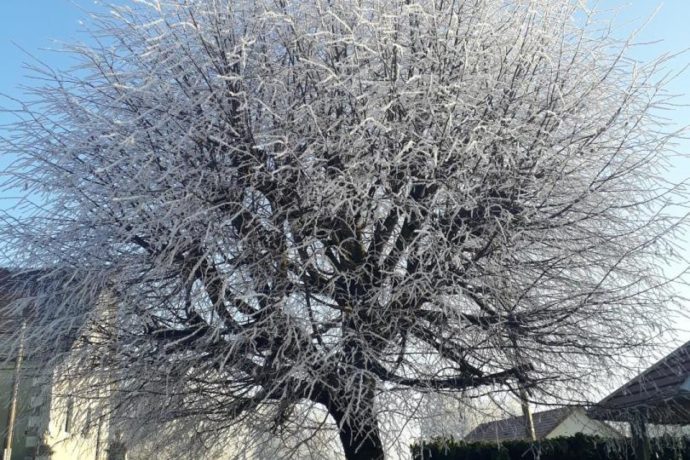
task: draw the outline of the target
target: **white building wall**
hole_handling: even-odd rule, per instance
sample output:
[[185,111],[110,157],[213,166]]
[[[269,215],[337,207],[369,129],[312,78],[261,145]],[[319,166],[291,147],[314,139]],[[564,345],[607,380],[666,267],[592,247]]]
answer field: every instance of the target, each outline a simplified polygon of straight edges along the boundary
[[50,402],[49,422],[47,431],[44,435],[45,442],[52,450],[51,460],[106,460],[107,454],[109,428],[106,417],[100,416],[101,412],[97,400],[92,401],[80,399],[76,396],[70,396],[71,390],[65,383],[56,383],[51,390],[52,394]]
[[557,437],[572,436],[578,433],[589,435],[596,435],[609,438],[616,437],[621,437],[621,434],[606,424],[597,420],[593,420],[587,416],[582,408],[576,409],[552,431],[545,437],[548,439]]

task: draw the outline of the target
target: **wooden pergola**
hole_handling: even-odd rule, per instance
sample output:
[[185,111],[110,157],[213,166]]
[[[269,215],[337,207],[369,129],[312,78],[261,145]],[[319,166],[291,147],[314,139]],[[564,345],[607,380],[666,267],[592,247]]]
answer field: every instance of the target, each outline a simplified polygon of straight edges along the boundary
[[630,423],[632,439],[638,460],[647,460],[651,458],[651,448],[647,425],[690,425],[690,340],[609,395],[589,410],[590,417],[601,420],[624,422]]

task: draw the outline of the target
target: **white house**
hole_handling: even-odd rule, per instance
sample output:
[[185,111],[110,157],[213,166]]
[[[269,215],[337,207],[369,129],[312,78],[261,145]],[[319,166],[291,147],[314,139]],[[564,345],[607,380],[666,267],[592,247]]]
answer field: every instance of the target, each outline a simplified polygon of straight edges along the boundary
[[[568,436],[572,436],[578,433],[589,435],[596,435],[610,438],[621,437],[620,433],[604,422],[590,418],[583,407],[577,406],[566,406],[533,414],[534,427],[537,440]],[[465,437],[465,441],[474,442],[496,442],[527,439],[527,433],[524,416],[517,416],[501,420],[480,424]]]

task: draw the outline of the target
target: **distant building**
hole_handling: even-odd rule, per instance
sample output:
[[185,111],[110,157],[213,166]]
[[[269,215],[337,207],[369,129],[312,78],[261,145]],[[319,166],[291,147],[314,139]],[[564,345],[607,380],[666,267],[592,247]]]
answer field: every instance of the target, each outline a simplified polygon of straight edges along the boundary
[[[20,345],[0,357],[0,460],[106,460],[108,456],[109,419],[101,413],[102,406],[93,401],[79,400],[80,386],[88,383],[70,379],[67,374],[71,359],[81,333],[89,329],[75,321],[74,330],[68,332],[55,347],[55,352],[63,352],[65,357],[60,361],[39,358],[33,353],[34,345],[31,337],[24,337],[24,331],[32,321],[37,321],[45,313],[38,308],[28,308],[24,316],[18,317],[2,309],[12,300],[8,295],[10,283],[24,283],[28,286],[40,284],[41,273],[37,272],[15,276],[4,270],[0,270],[0,343],[10,337],[12,343]],[[103,399],[108,400],[107,389],[103,388]]]
[[[34,366],[29,362],[19,370],[18,392],[15,396],[12,390],[17,374],[12,366],[0,366],[0,437],[3,447],[3,460],[32,460],[36,459],[69,460],[81,459],[96,460],[105,460],[107,456],[108,428],[107,418],[97,416],[97,407],[89,407],[82,402],[77,403],[62,383],[54,383],[53,376],[60,372],[59,368],[47,372]],[[8,427],[13,424],[12,449],[8,451]],[[16,406],[16,415],[10,418],[10,410],[14,398]]]
[[[565,436],[570,436],[580,433],[611,438],[621,436],[617,431],[605,423],[588,417],[584,408],[577,406],[568,406],[540,412],[533,413],[534,427],[537,439],[546,439]],[[496,442],[527,439],[527,431],[524,416],[517,416],[501,420],[480,424],[465,437],[465,441],[472,442]]]

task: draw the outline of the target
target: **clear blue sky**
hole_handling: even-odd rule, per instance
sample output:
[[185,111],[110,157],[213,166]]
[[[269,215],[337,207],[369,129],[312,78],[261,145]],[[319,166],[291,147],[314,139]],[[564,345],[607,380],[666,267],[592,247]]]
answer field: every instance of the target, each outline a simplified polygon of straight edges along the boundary
[[80,32],[79,20],[85,18],[86,14],[78,5],[93,10],[96,6],[93,1],[80,0],[76,2],[69,0],[0,0],[0,57],[2,64],[0,75],[0,93],[18,95],[17,86],[26,82],[25,77],[26,73],[21,66],[30,59],[18,46],[51,64],[59,67],[65,65],[68,61],[64,55],[48,52],[45,48],[58,48],[53,40],[71,41],[85,39],[86,35]]
[[[30,61],[30,57],[20,48],[57,68],[69,65],[69,57],[49,50],[59,48],[59,40],[68,42],[88,40],[88,36],[81,31],[80,20],[86,20],[87,11],[104,11],[106,2],[97,0],[0,0],[0,92],[17,97],[21,95],[18,85],[27,83],[23,62]],[[641,25],[659,7],[658,12],[638,38],[640,42],[648,42],[660,40],[660,42],[636,48],[636,56],[643,60],[667,51],[679,51],[690,47],[690,28],[687,23],[690,16],[690,0],[670,0],[660,3],[655,0],[634,0],[628,4],[622,0],[602,0],[596,3],[598,9],[608,10],[622,8],[616,23],[621,24],[618,34],[622,36],[635,27]],[[686,72],[670,86],[675,93],[690,93],[690,72]],[[680,108],[672,115],[678,124],[690,125],[690,108]],[[672,66],[679,69],[690,62],[690,53],[675,60]],[[672,171],[672,177],[680,179],[690,176],[690,171]],[[7,114],[0,114],[0,125],[10,120]],[[686,95],[679,100],[690,105],[690,95]],[[0,106],[6,106],[7,102],[0,100]],[[117,0],[117,3],[125,3],[129,0]],[[686,151],[690,151],[688,142]]]
[[[19,85],[32,85],[26,78],[28,73],[23,64],[32,61],[30,54],[57,68],[69,65],[69,58],[63,54],[49,51],[49,49],[59,49],[58,40],[68,42],[83,40],[87,38],[86,34],[80,32],[80,20],[86,17],[85,9],[93,10],[99,7],[93,0],[81,0],[77,2],[70,0],[0,0],[0,94],[21,99],[22,95]],[[13,121],[13,117],[6,113],[0,113],[0,126]],[[0,95],[0,108],[16,107],[13,103]],[[13,203],[0,193],[0,209]],[[0,168],[4,168],[11,159],[6,157],[0,157]]]
[[[103,11],[103,3],[90,0],[0,0],[0,93],[21,98],[19,85],[28,83],[23,63],[31,59],[21,50],[14,43],[52,66],[60,68],[69,65],[69,58],[63,54],[47,51],[60,47],[55,41],[81,41],[89,39],[81,30],[80,20],[85,20],[88,11]],[[622,36],[641,25],[660,7],[656,15],[638,37],[638,42],[659,42],[635,48],[635,57],[645,60],[667,51],[678,52],[690,47],[690,29],[688,22],[690,15],[690,0],[670,0],[660,3],[655,0],[634,0],[629,3],[619,0],[603,0],[598,2],[598,9],[623,8],[615,22],[621,26],[615,33]],[[690,161],[678,160],[667,174],[671,180],[678,181],[690,178]],[[679,94],[690,93],[690,70],[670,85],[672,91]],[[680,108],[668,115],[679,125],[690,125],[690,108]],[[679,70],[690,62],[690,52],[672,62],[668,70]],[[678,149],[690,154],[690,142],[683,142]],[[9,115],[0,113],[0,125],[8,123],[11,119]],[[12,201],[0,194],[0,209]],[[686,321],[684,326],[688,331],[682,336],[686,340],[690,339],[690,322]],[[678,102],[690,105],[690,95],[680,96]],[[686,254],[690,259],[690,243],[686,243]],[[0,169],[8,160],[0,158]],[[7,106],[8,101],[0,101],[0,106]],[[128,0],[117,0],[117,3],[124,3]]]

